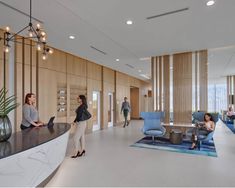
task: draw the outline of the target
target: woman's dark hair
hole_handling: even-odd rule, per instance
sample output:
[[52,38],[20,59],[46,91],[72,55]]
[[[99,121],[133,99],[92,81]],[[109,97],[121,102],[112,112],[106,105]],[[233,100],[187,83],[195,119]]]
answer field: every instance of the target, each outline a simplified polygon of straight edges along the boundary
[[82,101],[82,104],[86,105],[86,107],[88,107],[87,102],[85,95],[79,95],[79,97]]
[[30,106],[29,99],[29,98],[33,97],[31,96],[36,94],[32,93],[28,93],[27,95],[26,93],[25,100],[25,104],[29,104]]
[[206,115],[210,117],[210,121],[213,121],[214,122],[212,115],[209,113],[205,113],[204,117],[204,121],[206,121],[205,117]]

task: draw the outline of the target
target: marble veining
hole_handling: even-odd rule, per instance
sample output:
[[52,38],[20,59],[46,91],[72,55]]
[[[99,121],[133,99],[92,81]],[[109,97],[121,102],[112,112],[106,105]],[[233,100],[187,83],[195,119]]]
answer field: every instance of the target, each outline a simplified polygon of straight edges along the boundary
[[53,127],[52,128],[48,128],[47,126],[43,127],[27,129],[26,130],[17,132],[12,134],[11,138],[8,141],[4,142],[0,142],[0,159],[2,159],[23,151],[27,150],[40,145],[56,138],[62,135],[67,132],[70,128],[70,125],[66,123],[55,123]]
[[68,130],[66,133],[56,138],[45,143],[24,151],[11,156],[0,159],[0,182],[1,182],[0,186],[7,187],[35,187],[38,185],[50,175],[62,162],[65,156],[67,145],[69,134]]

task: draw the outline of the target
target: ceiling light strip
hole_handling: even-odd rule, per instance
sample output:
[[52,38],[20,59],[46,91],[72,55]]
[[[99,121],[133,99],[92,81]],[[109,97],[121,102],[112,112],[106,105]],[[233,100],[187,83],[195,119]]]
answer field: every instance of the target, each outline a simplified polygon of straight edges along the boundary
[[107,55],[107,53],[94,47],[95,46],[90,46],[91,48],[103,54],[103,55]]
[[130,65],[131,64],[126,64],[126,66],[128,66],[130,68],[134,69],[134,66]]
[[164,13],[158,15],[152,16],[145,18],[149,20],[150,19],[154,19],[155,18],[164,16],[177,13],[189,10],[188,6],[187,8],[185,8],[177,10]]

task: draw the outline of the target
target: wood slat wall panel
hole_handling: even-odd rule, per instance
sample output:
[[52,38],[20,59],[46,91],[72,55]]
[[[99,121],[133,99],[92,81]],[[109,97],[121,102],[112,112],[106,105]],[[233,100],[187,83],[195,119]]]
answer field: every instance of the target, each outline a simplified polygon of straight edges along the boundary
[[101,78],[102,67],[99,65],[89,62],[87,64],[87,69],[88,69],[87,73],[88,73],[87,77],[90,79],[99,80],[99,81],[103,80]]
[[162,95],[163,88],[162,81],[162,67],[163,57],[161,57],[163,56],[159,57],[159,110],[162,111],[163,111],[163,110],[162,101],[163,103],[162,98],[163,100]]
[[199,52],[199,72],[200,76],[199,77],[200,95],[199,99],[200,101],[200,111],[207,111],[207,96],[208,91],[207,87],[208,87],[207,68],[207,58],[208,60],[207,54],[207,50],[204,50]]
[[164,73],[164,89],[163,93],[164,99],[164,105],[165,117],[164,121],[166,124],[170,123],[170,59],[169,55],[165,55],[167,56],[164,56],[164,61],[163,65]]
[[116,72],[116,79],[117,83],[115,84],[119,85],[130,86],[129,80],[129,76],[125,74],[118,72]]
[[113,85],[114,85],[114,83],[115,71],[111,69],[104,67],[103,68],[103,82],[109,83]]
[[177,54],[173,55],[173,69],[174,73],[173,74],[173,83],[174,91],[173,89],[174,117],[174,123],[191,123],[192,119],[192,67],[192,53],[184,53],[182,54]]

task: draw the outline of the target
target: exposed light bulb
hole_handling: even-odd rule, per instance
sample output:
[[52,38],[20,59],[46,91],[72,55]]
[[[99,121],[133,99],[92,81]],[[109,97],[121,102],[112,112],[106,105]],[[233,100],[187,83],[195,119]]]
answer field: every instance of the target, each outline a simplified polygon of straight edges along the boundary
[[37,45],[37,50],[40,51],[41,51],[41,44],[39,42]]
[[47,56],[44,52],[42,55],[42,59],[45,60],[47,59]]
[[7,26],[6,28],[6,32],[9,32],[10,31],[10,27]]
[[46,34],[43,30],[41,33],[41,37],[42,35],[44,37]]
[[29,37],[33,37],[33,32],[30,28],[28,32]]
[[42,37],[42,41],[45,42],[46,41],[46,37],[44,37],[46,36]]
[[53,49],[50,48],[49,51],[50,54],[53,54],[54,50],[53,52]]
[[4,51],[5,53],[9,53],[10,49],[10,46],[9,45],[4,47]]
[[35,26],[39,29],[41,28],[41,25],[39,23]]

